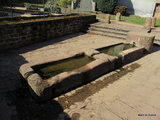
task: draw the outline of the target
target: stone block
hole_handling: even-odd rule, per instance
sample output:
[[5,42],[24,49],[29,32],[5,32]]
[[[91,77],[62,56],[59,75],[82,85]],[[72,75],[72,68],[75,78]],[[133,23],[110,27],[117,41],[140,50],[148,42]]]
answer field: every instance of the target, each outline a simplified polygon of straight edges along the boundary
[[105,22],[108,24],[110,24],[110,14],[106,14]]
[[109,55],[104,53],[102,53],[100,54],[92,56],[96,59],[100,59],[102,61],[108,61],[109,63],[109,71],[111,71],[115,69],[115,65],[118,59],[118,57]]
[[[47,88],[50,89],[50,93],[48,97],[48,98],[53,97],[55,97],[74,88],[83,84],[84,80],[83,77],[84,79],[83,75],[85,75],[80,73],[81,72],[75,71],[74,70],[70,72],[65,72],[58,75],[47,80],[47,84],[48,83],[50,87]],[[87,72],[87,70],[85,71],[83,71],[83,73]]]
[[155,27],[156,22],[156,18],[154,17],[152,17],[152,22],[151,27]]
[[146,18],[146,23],[145,21],[144,29],[149,30],[150,31],[152,23],[152,18]]
[[85,51],[85,53],[87,56],[91,56],[91,57],[95,55],[101,53],[98,51],[93,49],[89,49]]
[[111,71],[115,69],[116,68],[116,64],[118,60],[118,57],[117,56],[113,56],[109,55],[106,54],[109,61],[109,71]]
[[136,47],[123,51],[119,53],[119,56],[122,56],[121,60],[122,58],[122,65],[125,65],[138,59],[142,57],[143,56],[144,46],[140,46],[142,47]]
[[94,55],[93,58],[98,59],[105,61],[108,61],[108,57],[107,54],[102,53],[100,54]]
[[127,36],[127,41],[133,44],[133,43],[137,46],[144,46],[145,48],[144,52],[147,53],[151,52],[153,44],[155,37],[155,36],[150,33],[148,33],[145,31],[131,31],[133,32],[129,32]]
[[109,62],[107,59],[106,61],[99,59],[98,59],[94,61],[93,62],[88,64],[87,67],[91,68],[90,69],[89,74],[90,80],[92,80],[99,77],[100,76],[108,72],[109,72]]
[[29,89],[29,90],[31,94],[36,100],[41,101],[46,100],[46,98],[44,96],[44,89],[47,88],[45,83],[43,82],[41,77],[36,73],[34,71],[30,66],[28,63],[23,65],[22,65],[19,70],[19,71],[23,77],[25,81],[26,82],[27,82]]
[[121,13],[119,11],[116,15],[116,21],[120,21],[121,19]]

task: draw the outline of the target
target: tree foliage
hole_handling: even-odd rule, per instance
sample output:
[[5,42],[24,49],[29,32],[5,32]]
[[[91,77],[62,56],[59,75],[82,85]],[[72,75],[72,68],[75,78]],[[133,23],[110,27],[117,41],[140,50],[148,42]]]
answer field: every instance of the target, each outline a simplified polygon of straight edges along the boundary
[[57,1],[57,3],[58,5],[63,7],[67,7],[67,5],[71,5],[71,1],[73,0],[61,0]]
[[95,1],[97,5],[97,9],[100,11],[107,13],[111,13],[113,10],[116,5],[117,7],[118,0],[94,0],[94,3]]
[[115,14],[119,12],[122,14],[120,15],[126,15],[126,13],[127,7],[125,6],[116,6],[114,11],[114,15]]
[[52,1],[48,1],[48,3],[47,1],[44,7],[44,11],[52,13],[56,13],[60,14],[61,13],[61,9]]

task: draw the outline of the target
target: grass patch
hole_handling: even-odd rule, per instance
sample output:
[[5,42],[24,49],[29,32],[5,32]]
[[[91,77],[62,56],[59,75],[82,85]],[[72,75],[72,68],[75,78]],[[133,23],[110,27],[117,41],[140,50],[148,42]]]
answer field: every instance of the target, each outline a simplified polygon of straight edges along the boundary
[[[137,24],[144,25],[146,18],[133,15],[129,16],[121,16],[121,21],[124,21],[125,22]],[[106,14],[100,13],[95,15],[98,16],[96,17],[103,18],[104,19]],[[111,15],[111,20],[115,20],[115,15]]]
[[29,4],[32,6],[43,7],[44,7],[44,4],[37,4],[29,3],[25,2],[25,3],[21,3],[25,5],[26,3]]
[[145,24],[146,18],[142,17],[132,16],[123,16],[122,15],[121,20],[125,22],[132,23],[136,24],[143,25]]
[[160,27],[160,20],[157,20],[156,23],[155,27],[156,25],[156,27]]
[[[142,25],[144,25],[146,20],[146,18],[144,17],[142,17],[134,15],[129,15],[131,16],[121,16],[121,21],[131,23]],[[99,18],[101,18],[105,19],[105,15],[107,14],[99,13],[98,14],[94,14]],[[157,20],[156,23],[156,27],[160,27],[160,20]],[[111,15],[111,20],[115,20],[115,15]]]

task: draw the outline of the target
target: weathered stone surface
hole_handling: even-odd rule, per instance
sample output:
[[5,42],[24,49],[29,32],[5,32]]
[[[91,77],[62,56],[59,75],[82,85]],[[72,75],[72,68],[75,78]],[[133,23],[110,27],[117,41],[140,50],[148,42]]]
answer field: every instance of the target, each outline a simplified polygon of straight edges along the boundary
[[[47,81],[50,85],[52,87],[47,88],[50,89],[51,93],[52,94],[49,94],[48,98],[51,97],[55,97],[67,91],[83,84],[83,74],[82,74],[79,72],[72,70],[74,71],[69,72],[65,72],[60,74],[56,76],[51,78],[52,79],[47,80]],[[84,70],[83,72],[85,72]]]
[[110,14],[106,14],[105,22],[108,24],[110,23]]
[[146,18],[146,23],[145,21],[144,29],[149,30],[151,29],[152,22],[152,18]]
[[[20,67],[20,71],[22,75],[26,80],[29,86],[31,94],[36,100],[41,102],[46,101],[51,98],[56,97],[75,88],[79,87],[85,84],[90,82],[95,79],[105,74],[110,71],[114,70],[117,66],[118,65],[116,65],[119,58],[115,56],[107,55],[109,54],[99,53],[98,51],[91,49],[84,53],[82,52],[78,54],[73,55],[70,57],[69,58],[75,57],[83,54],[87,54],[93,57],[95,60],[82,67],[67,72],[63,72],[57,75],[50,78],[43,80],[37,73],[36,74],[32,68],[33,67],[38,66],[45,63],[39,63],[35,65],[25,64]],[[142,56],[144,47],[141,47],[137,48],[129,49],[123,52],[119,55],[123,56],[123,64],[126,64],[133,61],[133,60],[137,59]],[[50,59],[49,62],[51,62]]]
[[122,56],[121,60],[122,58],[122,65],[125,65],[138,59],[142,57],[143,56],[144,46],[140,46],[142,47],[137,47],[126,50],[119,53],[119,56]]
[[152,17],[152,22],[151,27],[155,27],[156,22],[156,18],[154,17]]
[[[65,17],[65,19],[60,17],[55,19],[45,19],[41,20],[41,19],[33,21],[29,21],[13,23],[1,24],[0,27],[0,32],[2,40],[2,41],[6,41],[2,44],[0,44],[4,47],[0,47],[0,51],[4,51],[5,50],[19,47],[34,43],[41,41],[49,40],[53,38],[59,37],[65,35],[78,32],[82,29],[85,24],[92,23],[96,21],[96,16],[94,15],[82,15],[80,16],[71,16]],[[8,43],[12,43],[13,45],[8,46]],[[12,40],[15,39],[17,40]]]
[[[30,91],[33,97],[39,101],[45,101],[52,97],[55,97],[65,92],[74,88],[82,85],[87,83],[109,71],[109,61],[105,54],[103,54],[96,58],[98,59],[82,67],[68,72],[64,72],[48,79],[47,80],[43,80],[37,73],[36,74],[29,64],[25,64],[20,67],[20,72],[22,75],[26,80],[29,86]],[[92,51],[89,52],[92,53]],[[93,51],[95,52],[94,49]],[[78,54],[74,55],[75,56]],[[99,55],[94,55],[97,56]],[[80,54],[82,54],[81,52]],[[96,52],[97,54],[97,51]]]
[[108,61],[109,63],[109,71],[111,71],[115,69],[115,64],[118,58],[119,57],[109,55],[107,54],[102,53],[94,56],[92,56],[96,59],[100,59],[104,61]]
[[116,19],[115,17],[116,21],[120,21],[121,19],[121,13],[119,11],[116,15]]
[[47,100],[46,99],[46,97],[44,97],[44,89],[47,88],[47,84],[44,82],[43,82],[41,77],[36,73],[34,71],[30,66],[28,63],[23,65],[22,65],[19,70],[22,76],[23,76],[29,87],[29,90],[32,96],[39,101]]
[[34,73],[34,71],[30,66],[29,64],[24,64],[20,67],[19,71],[24,78],[27,79],[30,75]]
[[116,62],[118,61],[118,57],[109,55],[106,54],[108,58],[109,62],[109,67],[110,71],[114,70],[116,67]]
[[144,46],[145,47],[145,51],[143,52],[149,53],[147,52],[151,52],[151,51],[153,44],[155,36],[150,33],[148,33],[144,31],[131,31],[133,32],[129,32],[127,36],[127,41],[131,43],[136,45],[137,46]]
[[87,49],[89,50],[85,51],[85,54],[89,56],[93,56],[100,53],[100,52],[94,49]]
[[104,60],[105,59],[98,59],[96,60],[86,66],[90,68],[89,74],[90,80],[92,80],[108,72],[109,72],[109,63],[108,59]]
[[27,79],[27,81],[32,90],[39,96],[41,96],[44,88],[43,86],[44,86],[42,82],[42,79],[38,74],[34,73],[35,74],[31,74]]
[[98,59],[105,61],[108,61],[108,55],[103,53],[95,55],[94,54],[93,58]]

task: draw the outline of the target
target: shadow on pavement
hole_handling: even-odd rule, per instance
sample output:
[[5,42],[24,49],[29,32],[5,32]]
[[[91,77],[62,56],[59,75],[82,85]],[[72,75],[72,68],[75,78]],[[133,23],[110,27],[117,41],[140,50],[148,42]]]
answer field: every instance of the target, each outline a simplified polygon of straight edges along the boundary
[[[67,39],[78,36],[84,34],[82,33],[76,33],[71,35],[70,35],[59,38],[53,39],[54,40],[45,41],[30,45],[16,49],[3,52],[0,53],[0,104],[0,120],[56,120],[62,116],[62,120],[69,120],[71,119],[68,115],[67,113],[63,112],[63,109],[57,101],[48,101],[47,103],[41,104],[35,102],[31,97],[29,93],[30,92],[26,90],[21,83],[21,76],[19,72],[19,67],[23,64],[28,62],[20,54],[32,51],[41,48],[45,46],[54,44],[59,42],[64,41]],[[57,116],[60,114],[61,112],[61,116]]]
[[81,32],[77,33],[76,33],[64,36],[58,38],[54,38],[50,40],[44,41],[29,45],[23,47],[16,50],[20,53],[20,54],[34,50],[44,47],[50,45],[52,45],[59,42],[65,41],[65,40],[73,38],[84,34],[85,33],[79,33]]
[[156,52],[160,50],[160,46],[156,44],[153,44],[152,50],[151,53]]
[[[21,87],[16,90],[6,93],[5,97],[7,105],[10,106],[14,106],[17,108],[11,112],[15,112],[15,116],[14,113],[11,116],[11,120],[59,120],[61,117],[62,115],[63,119],[64,120],[71,120],[71,119],[67,113],[63,112],[64,111],[60,104],[56,101],[55,100],[49,101],[45,103],[41,104],[36,102],[30,95],[26,88],[22,87]],[[5,112],[4,114],[6,114]]]

